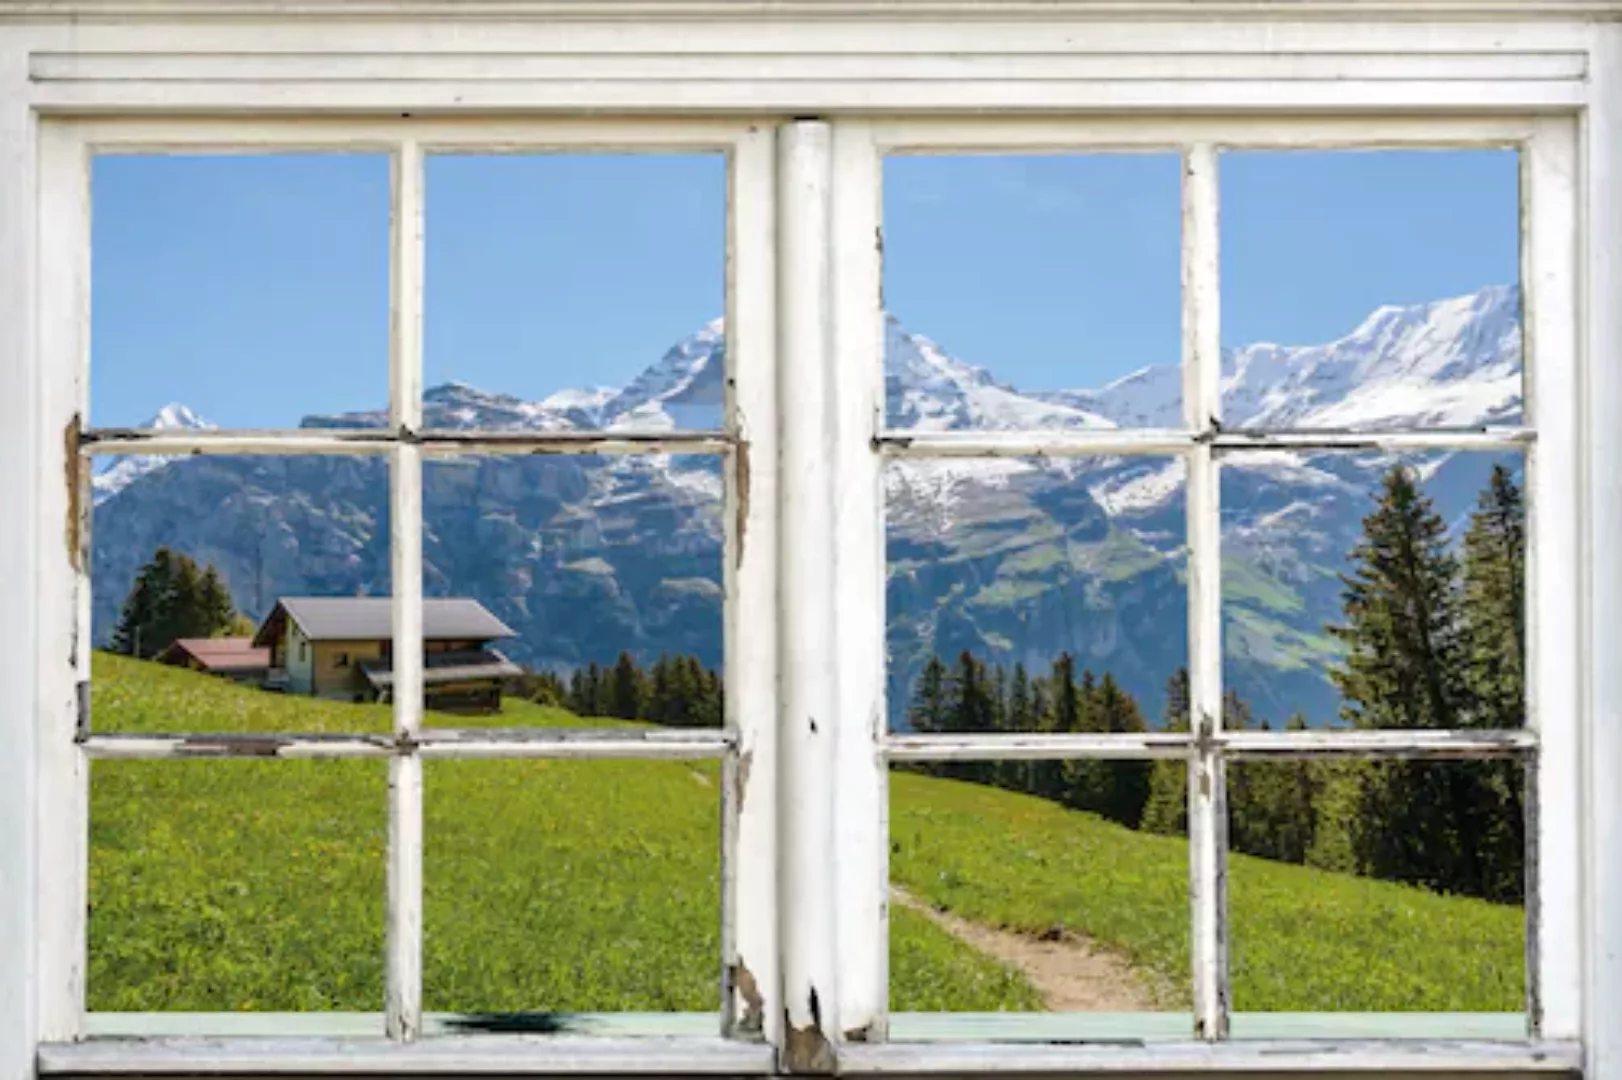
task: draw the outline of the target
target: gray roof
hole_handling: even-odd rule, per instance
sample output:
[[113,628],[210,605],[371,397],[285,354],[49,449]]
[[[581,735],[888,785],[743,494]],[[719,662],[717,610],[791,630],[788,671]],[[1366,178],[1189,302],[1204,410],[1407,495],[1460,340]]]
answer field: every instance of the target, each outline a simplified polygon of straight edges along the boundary
[[[277,603],[299,626],[305,635],[313,640],[384,640],[392,638],[392,599],[388,597],[285,597]],[[462,598],[423,598],[423,637],[428,640],[485,640],[516,637],[515,632],[475,600]]]

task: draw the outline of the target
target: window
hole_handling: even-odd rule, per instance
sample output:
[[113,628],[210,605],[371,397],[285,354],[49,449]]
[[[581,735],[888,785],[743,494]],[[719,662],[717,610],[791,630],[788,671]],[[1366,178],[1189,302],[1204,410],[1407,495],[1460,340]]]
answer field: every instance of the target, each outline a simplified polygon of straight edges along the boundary
[[[0,227],[29,257],[0,281],[0,332],[21,359],[0,493],[36,524],[0,541],[20,598],[1,661],[0,908],[39,947],[0,954],[0,1055],[19,1074],[478,1072],[775,1074],[1313,1069],[1614,1073],[1618,801],[1600,784],[1621,689],[1604,658],[1622,595],[1603,548],[1621,512],[1615,287],[1622,35],[1610,3],[1471,6],[1471,19],[1416,21],[1267,6],[907,14],[787,6],[772,20],[717,8],[644,22],[611,21],[609,3],[564,23],[375,10],[376,23],[265,13],[260,23],[152,4],[42,7],[38,23],[0,21]],[[103,350],[121,335],[181,325],[101,245],[119,176],[217,211],[261,161],[327,211],[331,257],[234,300],[287,357],[234,374],[242,415],[205,426],[103,397],[143,376]],[[1345,404],[1373,385],[1370,364],[1309,364],[1246,328],[1249,296],[1306,320],[1316,279],[1266,246],[1336,223],[1347,246],[1385,229],[1406,245],[1385,253],[1405,274],[1435,251],[1490,252],[1492,401],[1388,385],[1370,421]],[[251,638],[268,642],[265,688],[243,712],[132,707],[95,653],[149,566],[151,582],[258,578]],[[1368,691],[1350,658],[1393,632],[1379,574],[1380,509],[1417,506],[1438,594],[1500,614],[1497,653],[1476,637],[1448,638],[1460,672],[1420,663],[1422,710],[1403,685]],[[662,589],[657,615],[634,603],[614,625],[666,678],[713,689],[713,711],[551,722],[559,672],[591,670],[581,644],[611,596]],[[591,298],[611,292],[697,325],[673,355],[695,377],[610,416],[604,362],[554,340],[642,351],[632,322]],[[172,968],[164,929],[206,922],[226,993],[97,997],[104,927],[118,948]],[[1026,356],[1070,349],[1082,312],[1107,346],[1053,361],[1065,379],[1030,393],[972,367],[974,342],[999,332]],[[1305,788],[1337,798],[1342,877],[1318,893],[1281,812]],[[1154,978],[1056,997],[1008,965],[1008,949],[1111,969],[1123,950]],[[281,231],[247,229],[211,268],[196,246],[197,322],[230,316],[233,265],[278,263]],[[143,522],[101,511],[118,484],[193,475],[216,497]],[[1450,233],[1446,176],[1397,225],[1376,219],[1418,186],[1404,170],[1481,161],[1469,198],[1490,207]],[[297,560],[236,525],[281,491],[344,528],[296,534]],[[300,997],[231,980],[233,954],[360,988]],[[277,881],[309,903],[243,935],[213,921]],[[228,844],[211,844],[220,801],[280,787],[297,813],[238,815]],[[502,341],[541,357],[511,398],[478,394]],[[1356,155],[1360,181],[1278,228],[1282,192],[1325,188]],[[1304,516],[1332,507],[1353,525],[1308,566]],[[1396,845],[1445,801],[1473,839]],[[1344,915],[1379,941],[1317,954],[1313,929]],[[914,307],[967,327],[962,359],[909,322]],[[351,394],[306,420],[270,408],[304,387]],[[1297,382],[1250,400],[1239,364],[1287,365]],[[214,380],[207,350],[162,362],[147,381]],[[651,545],[660,572],[637,582],[601,550]],[[1495,563],[1470,511],[1505,510]],[[560,919],[554,899],[592,892],[592,920]],[[1320,680],[1257,674],[1341,664],[1334,694]],[[1302,955],[1342,970],[1317,983],[1290,974]],[[1434,332],[1384,314],[1370,336]],[[320,964],[298,942],[343,927]],[[1357,190],[1386,183],[1392,201],[1357,210]],[[260,863],[212,863],[198,852],[257,852]],[[1444,958],[1415,975],[1403,942]],[[277,667],[285,632],[299,634],[298,660]]]

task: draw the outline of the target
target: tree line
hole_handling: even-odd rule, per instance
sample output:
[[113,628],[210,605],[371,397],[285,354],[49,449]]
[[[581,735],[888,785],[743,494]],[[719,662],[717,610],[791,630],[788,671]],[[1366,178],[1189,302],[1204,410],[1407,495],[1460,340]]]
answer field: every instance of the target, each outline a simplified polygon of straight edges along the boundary
[[621,652],[615,664],[605,667],[594,661],[573,671],[566,680],[550,671],[525,675],[514,693],[538,703],[562,707],[582,717],[605,717],[648,721],[675,727],[721,727],[723,720],[724,696],[720,673],[705,667],[696,656],[662,654],[646,668],[628,652]]
[[[1446,525],[1410,469],[1398,464],[1385,473],[1342,582],[1342,620],[1326,628],[1344,647],[1342,658],[1328,673],[1343,698],[1337,726],[1355,729],[1514,729],[1524,725],[1525,500],[1510,471],[1497,465],[1477,502],[1458,553],[1448,541]],[[1237,762],[1228,765],[1229,846],[1242,853],[1419,885],[1438,891],[1519,903],[1524,889],[1523,765],[1515,761],[1426,762],[1384,760]],[[1137,701],[1108,675],[1077,670],[1073,657],[1062,654],[1042,673],[990,664],[965,651],[950,665],[933,656],[914,683],[907,718],[917,732],[1145,732],[1149,725]],[[938,762],[918,767],[937,775],[996,785],[1102,815],[1129,828],[1168,834],[1186,834],[1188,766],[1183,760],[1081,761]],[[1189,678],[1185,668],[1169,678],[1159,729],[1189,731]],[[1222,702],[1224,728],[1265,730],[1244,701],[1230,691]],[[1284,727],[1303,730],[1306,718],[1295,714]]]

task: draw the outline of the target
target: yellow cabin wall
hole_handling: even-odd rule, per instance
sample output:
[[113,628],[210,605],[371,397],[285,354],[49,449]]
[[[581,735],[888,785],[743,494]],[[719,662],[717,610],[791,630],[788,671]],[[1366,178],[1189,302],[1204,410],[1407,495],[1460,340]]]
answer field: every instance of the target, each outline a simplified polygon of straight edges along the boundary
[[[321,641],[313,644],[313,693],[322,696],[348,696],[364,689],[364,682],[356,666],[363,661],[380,659],[383,655],[383,642],[375,640],[354,641]],[[340,667],[339,658],[346,658],[348,663]]]

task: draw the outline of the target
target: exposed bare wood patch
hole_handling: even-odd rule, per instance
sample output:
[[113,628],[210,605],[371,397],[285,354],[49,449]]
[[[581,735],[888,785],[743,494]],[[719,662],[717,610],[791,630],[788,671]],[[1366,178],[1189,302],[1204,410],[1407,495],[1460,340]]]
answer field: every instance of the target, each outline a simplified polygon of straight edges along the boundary
[[63,435],[67,508],[65,527],[65,545],[70,564],[77,573],[85,569],[82,548],[83,520],[84,509],[82,502],[80,472],[82,464],[79,452],[81,436],[81,415],[76,411],[65,426]]

